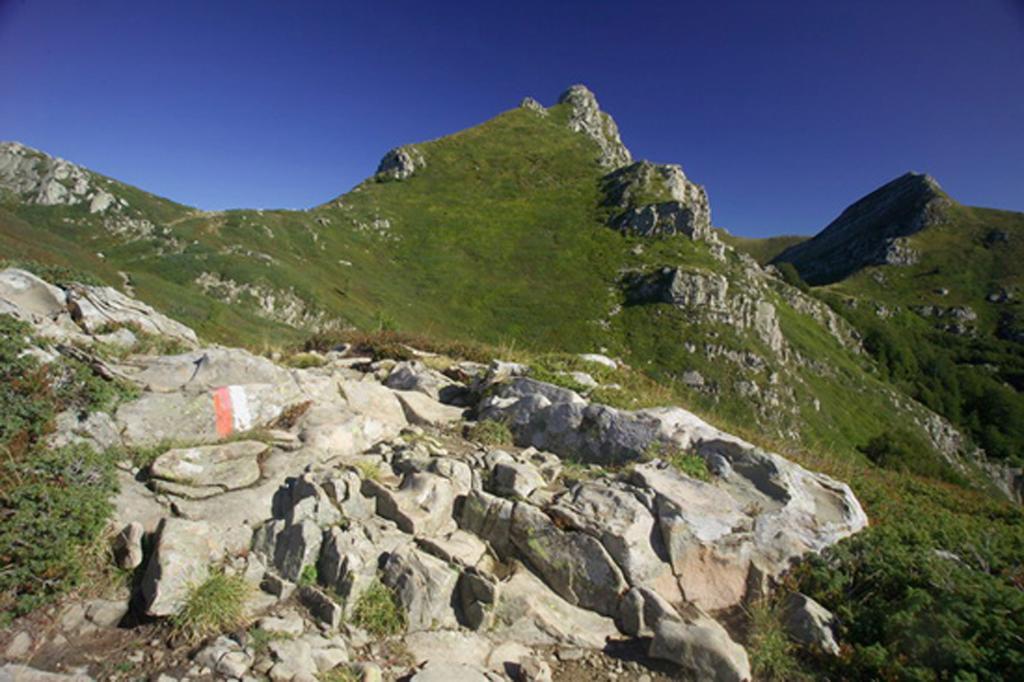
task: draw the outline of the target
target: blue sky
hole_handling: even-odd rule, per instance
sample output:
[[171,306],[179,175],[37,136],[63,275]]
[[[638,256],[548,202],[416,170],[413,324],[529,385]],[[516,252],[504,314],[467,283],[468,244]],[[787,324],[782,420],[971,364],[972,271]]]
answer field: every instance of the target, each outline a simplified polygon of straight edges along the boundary
[[371,173],[386,150],[399,144],[434,138],[481,122],[531,95],[549,105],[571,83],[585,82],[614,117],[635,157],[677,163],[710,193],[714,222],[744,236],[816,232],[857,197],[906,170],[931,172],[953,196],[968,204],[1024,210],[1024,3],[1020,0],[872,0],[825,2],[466,2],[79,2],[0,0],[0,139],[15,139],[178,201],[208,209],[239,207],[309,207],[343,193]]

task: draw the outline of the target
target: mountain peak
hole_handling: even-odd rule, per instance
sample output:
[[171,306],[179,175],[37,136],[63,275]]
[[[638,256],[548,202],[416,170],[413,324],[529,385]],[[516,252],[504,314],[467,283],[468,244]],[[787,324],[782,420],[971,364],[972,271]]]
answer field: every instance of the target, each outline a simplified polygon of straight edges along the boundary
[[560,97],[557,103],[570,106],[572,111],[569,124],[574,131],[584,133],[596,142],[600,149],[598,163],[609,170],[614,170],[630,164],[632,160],[631,153],[621,140],[617,125],[610,115],[601,110],[596,97],[592,91],[583,84],[571,85]]
[[804,279],[811,284],[825,284],[840,280],[862,268],[874,265],[901,265],[913,263],[916,255],[905,242],[905,238],[946,220],[946,211],[953,203],[932,175],[908,172],[885,184],[850,205],[822,231],[811,239],[791,247],[778,256],[774,262],[791,262]]

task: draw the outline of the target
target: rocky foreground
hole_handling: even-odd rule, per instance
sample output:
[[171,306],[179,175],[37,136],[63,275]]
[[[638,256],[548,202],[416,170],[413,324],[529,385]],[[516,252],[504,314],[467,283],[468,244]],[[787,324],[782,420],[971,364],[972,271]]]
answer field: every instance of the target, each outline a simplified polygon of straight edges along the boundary
[[[96,371],[137,385],[140,397],[121,404],[113,414],[61,415],[53,443],[84,441],[99,450],[154,451],[148,464],[123,463],[111,531],[113,561],[136,576],[130,589],[102,599],[75,599],[22,619],[0,637],[0,680],[110,678],[311,680],[338,670],[336,679],[494,680],[686,678],[742,681],[752,677],[740,622],[743,605],[764,596],[797,558],[821,550],[866,526],[867,518],[848,486],[721,431],[680,407],[625,411],[589,401],[577,392],[530,378],[529,367],[497,360],[487,365],[429,356],[402,362],[355,356],[343,345],[298,370],[236,348],[202,346],[192,331],[113,289],[78,285],[58,289],[23,271],[0,271],[0,312],[29,321],[37,334],[34,351],[42,360],[71,348],[87,357],[94,346],[133,348],[135,329],[176,339],[191,351],[169,356],[126,354],[120,361],[93,359]],[[262,641],[246,628],[188,646],[172,640],[162,624],[183,610],[198,585],[222,572],[248,582],[246,610]],[[382,587],[391,592],[402,613],[400,634],[379,638],[355,624],[360,601]],[[825,610],[797,595],[788,612],[793,635],[827,650],[836,649]],[[616,363],[605,356],[587,356],[592,363]]]

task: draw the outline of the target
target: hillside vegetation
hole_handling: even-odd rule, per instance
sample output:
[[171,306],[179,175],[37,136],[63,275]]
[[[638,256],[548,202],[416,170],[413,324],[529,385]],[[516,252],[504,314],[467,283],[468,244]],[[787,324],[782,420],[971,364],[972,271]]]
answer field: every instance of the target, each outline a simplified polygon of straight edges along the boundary
[[[204,340],[282,355],[303,367],[299,351],[325,351],[345,341],[374,356],[408,359],[409,345],[459,358],[529,362],[536,378],[583,391],[573,371],[592,371],[602,384],[589,398],[626,409],[677,403],[762,446],[850,483],[874,525],[794,570],[787,588],[802,590],[839,614],[842,652],[832,660],[786,645],[774,655],[750,651],[759,677],[772,680],[827,675],[840,679],[1008,679],[1024,665],[1024,519],[1019,508],[1000,501],[975,447],[1000,463],[1024,464],[1024,314],[1019,310],[1024,258],[1024,214],[965,207],[938,193],[942,210],[892,209],[914,229],[842,231],[841,247],[863,255],[862,264],[833,279],[785,254],[830,251],[829,243],[791,236],[756,241],[682,224],[703,210],[692,187],[672,189],[660,181],[634,187],[627,207],[609,199],[608,126],[579,126],[593,112],[567,101],[546,109],[524,105],[455,135],[394,150],[375,174],[347,193],[307,211],[251,210],[208,212],[180,205],[83,169],[39,178],[38,188],[56,182],[70,192],[78,172],[91,189],[76,203],[51,202],[0,175],[0,249],[6,264],[32,269],[51,281],[92,281],[118,287],[196,329]],[[37,446],[62,400],[78,400],[95,409],[119,396],[91,396],[87,383],[67,398],[54,397],[52,376],[18,355],[24,330],[11,326],[2,357],[5,375],[38,374],[39,384],[16,383],[2,393],[7,415],[0,446],[16,454],[5,473],[5,514],[23,514],[42,507],[32,492],[104,517],[112,455],[74,454],[96,468],[95,486],[64,490],[65,454],[47,454]],[[7,607],[23,612],[73,584],[85,569],[69,557],[96,539],[96,524],[72,515],[39,550],[60,544],[52,563],[5,548],[3,557],[54,572],[53,589],[35,591],[20,572],[2,585]],[[655,216],[647,237],[617,223],[624,209]],[[623,362],[615,371],[580,366],[576,353],[602,352]],[[10,153],[46,168],[64,163],[19,145]],[[869,219],[873,207],[862,204],[846,218]],[[16,495],[10,492],[26,475],[35,487]],[[100,194],[112,197],[108,206],[95,211]]]

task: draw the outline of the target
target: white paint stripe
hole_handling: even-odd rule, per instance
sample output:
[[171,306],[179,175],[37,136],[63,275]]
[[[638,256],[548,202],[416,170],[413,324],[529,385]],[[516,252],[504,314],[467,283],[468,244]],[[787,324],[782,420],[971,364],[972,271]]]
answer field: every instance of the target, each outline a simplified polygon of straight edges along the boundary
[[228,391],[231,398],[233,426],[236,431],[246,431],[250,429],[253,421],[244,387],[237,385],[230,385]]

